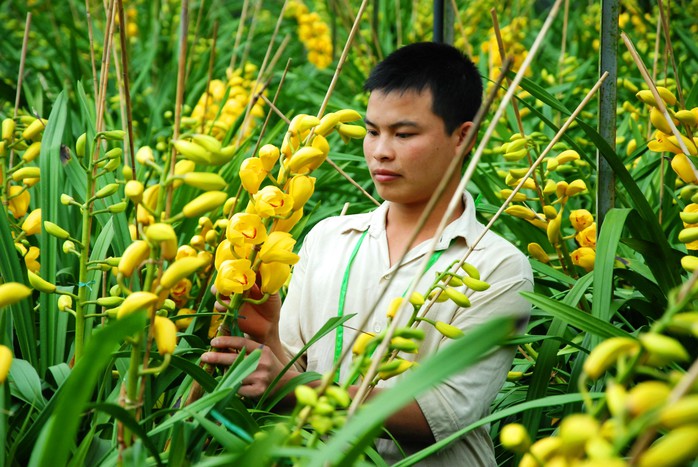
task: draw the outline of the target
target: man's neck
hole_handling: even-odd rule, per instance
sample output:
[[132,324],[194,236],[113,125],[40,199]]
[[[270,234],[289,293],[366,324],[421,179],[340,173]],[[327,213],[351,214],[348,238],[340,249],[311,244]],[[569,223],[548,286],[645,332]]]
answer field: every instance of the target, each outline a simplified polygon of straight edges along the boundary
[[[386,220],[386,228],[390,259],[391,265],[396,263],[405,250],[426,206],[403,205],[396,203],[391,203],[388,208]],[[443,217],[447,211],[451,196],[445,194],[431,211],[424,225],[410,246],[408,250],[426,240],[433,238]],[[464,210],[464,205],[461,200],[454,212],[449,216],[448,223],[460,217]]]

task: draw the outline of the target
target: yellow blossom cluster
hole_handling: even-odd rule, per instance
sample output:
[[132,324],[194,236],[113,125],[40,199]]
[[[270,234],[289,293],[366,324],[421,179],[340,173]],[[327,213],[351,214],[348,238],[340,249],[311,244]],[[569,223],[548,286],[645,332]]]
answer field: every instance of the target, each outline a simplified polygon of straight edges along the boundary
[[[241,69],[227,70],[227,82],[217,79],[210,81],[207,89],[200,97],[189,118],[182,122],[198,132],[211,135],[220,141],[224,139],[237,120],[245,115],[247,106],[256,93],[252,88],[255,87],[257,67],[252,64],[247,64]],[[264,101],[256,98],[250,110],[250,116],[259,118],[264,116]],[[253,119],[249,119],[241,128],[244,136],[250,135],[254,127]],[[258,85],[258,89],[262,86]]]
[[344,138],[362,138],[365,134],[365,128],[347,123],[361,118],[354,110],[343,110],[327,114],[321,119],[301,113],[292,119],[280,148],[271,144],[263,145],[256,154],[242,161],[239,171],[241,183],[250,200],[243,210],[234,213],[226,225],[224,238],[216,248],[215,263],[217,273],[215,286],[221,296],[241,296],[252,289],[259,275],[259,290],[264,297],[276,293],[289,279],[292,265],[300,259],[293,251],[295,240],[289,232],[303,216],[303,207],[314,191],[315,179],[309,175],[326,160],[330,149],[326,136],[335,130]]
[[[583,178],[576,178],[569,182],[557,178],[575,174],[588,165],[575,150],[568,149],[544,160],[545,166],[541,179],[536,178],[542,172],[535,172],[528,176],[529,167],[516,166],[500,173],[508,187],[515,187],[521,183],[521,190],[511,199],[513,204],[505,209],[505,213],[525,220],[534,226],[546,232],[550,245],[555,251],[555,255],[550,256],[539,243],[528,244],[529,255],[542,262],[549,263],[553,257],[561,262],[567,250],[566,241],[574,238],[578,247],[570,254],[573,264],[581,267],[588,271],[593,270],[596,241],[596,225],[591,214],[585,209],[572,210],[569,214],[569,220],[576,233],[571,236],[563,236],[563,216],[569,200],[588,191]],[[524,136],[515,133],[509,141],[495,150],[501,154],[507,163],[517,163],[531,157],[529,152],[535,154],[546,139],[540,132]],[[512,194],[512,188],[501,189],[499,195],[504,200]],[[540,207],[542,212],[537,212],[529,206],[534,203]]]
[[[38,259],[40,251],[38,247],[31,244],[27,238],[41,232],[41,209],[29,210],[31,202],[30,188],[37,184],[40,179],[40,168],[36,165],[41,149],[43,132],[48,120],[25,115],[16,119],[10,118],[4,119],[2,123],[2,134],[0,142],[0,164],[2,168],[0,175],[0,183],[3,183],[2,192],[2,200],[7,206],[7,210],[19,227],[19,234],[15,236],[15,247],[24,260],[27,269],[35,273],[39,272],[40,266]],[[10,168],[8,158],[11,151],[15,152],[14,164]],[[11,182],[7,185],[3,184],[6,178]]]
[[307,60],[319,69],[327,68],[332,62],[332,44],[329,27],[318,12],[310,12],[307,6],[300,0],[291,0],[288,5],[288,13],[296,18],[298,26],[298,36],[307,51]]

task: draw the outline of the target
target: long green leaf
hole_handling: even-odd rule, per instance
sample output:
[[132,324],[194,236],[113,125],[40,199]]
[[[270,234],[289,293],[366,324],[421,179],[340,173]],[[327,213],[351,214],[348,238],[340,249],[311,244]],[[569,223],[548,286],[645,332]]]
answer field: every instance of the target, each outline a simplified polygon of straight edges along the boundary
[[71,450],[75,444],[76,435],[81,419],[80,415],[84,410],[97,382],[112,357],[112,352],[116,350],[125,338],[143,329],[145,325],[145,315],[133,314],[115,322],[95,333],[93,338],[86,345],[84,358],[78,361],[62,388],[50,418],[43,428],[30,459],[29,465],[50,467],[67,464]]
[[[42,140],[40,156],[41,179],[40,188],[40,204],[42,211],[42,221],[49,221],[60,224],[59,217],[59,201],[64,186],[60,152],[67,115],[67,101],[66,92],[62,91],[55,100]],[[41,294],[39,301],[40,305],[39,314],[40,340],[39,344],[41,356],[39,373],[43,375],[49,367],[65,361],[68,314],[58,312],[56,295]],[[58,239],[46,233],[42,226],[42,233],[39,238],[41,254],[41,277],[52,283],[56,282],[57,258],[59,250]]]
[[630,334],[608,323],[586,313],[578,309],[549,298],[538,293],[522,292],[521,295],[542,310],[565,321],[569,324],[583,330],[604,338],[614,337],[618,336],[627,338]]
[[480,360],[484,354],[510,335],[514,328],[514,318],[498,318],[489,321],[469,332],[426,360],[413,371],[405,375],[400,385],[382,392],[361,408],[361,410],[324,445],[312,456],[309,465],[323,465],[327,462],[334,463],[349,460],[342,452],[351,444],[364,443],[384,421],[389,416],[410,402],[416,397],[454,373],[465,369]]
[[626,219],[630,213],[631,209],[611,209],[607,213],[601,229],[597,244],[594,268],[594,284],[592,310],[592,315],[606,322],[610,322],[612,315],[610,304],[612,299],[613,281],[613,271],[618,244]]

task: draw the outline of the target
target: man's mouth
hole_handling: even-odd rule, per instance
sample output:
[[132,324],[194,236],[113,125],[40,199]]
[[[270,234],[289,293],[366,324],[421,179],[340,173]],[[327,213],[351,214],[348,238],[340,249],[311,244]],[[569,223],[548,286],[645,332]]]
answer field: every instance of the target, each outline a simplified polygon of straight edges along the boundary
[[398,173],[383,169],[377,169],[372,172],[373,174],[373,179],[377,182],[381,182],[381,183],[393,181],[401,176]]

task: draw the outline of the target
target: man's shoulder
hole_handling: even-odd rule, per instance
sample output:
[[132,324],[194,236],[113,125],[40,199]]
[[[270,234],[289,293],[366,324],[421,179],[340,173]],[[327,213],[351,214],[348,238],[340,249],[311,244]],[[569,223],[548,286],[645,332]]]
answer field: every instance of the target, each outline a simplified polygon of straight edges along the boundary
[[363,231],[368,229],[371,213],[362,213],[349,215],[328,217],[318,222],[308,233],[308,238],[323,238],[329,236],[338,236],[351,231]]

